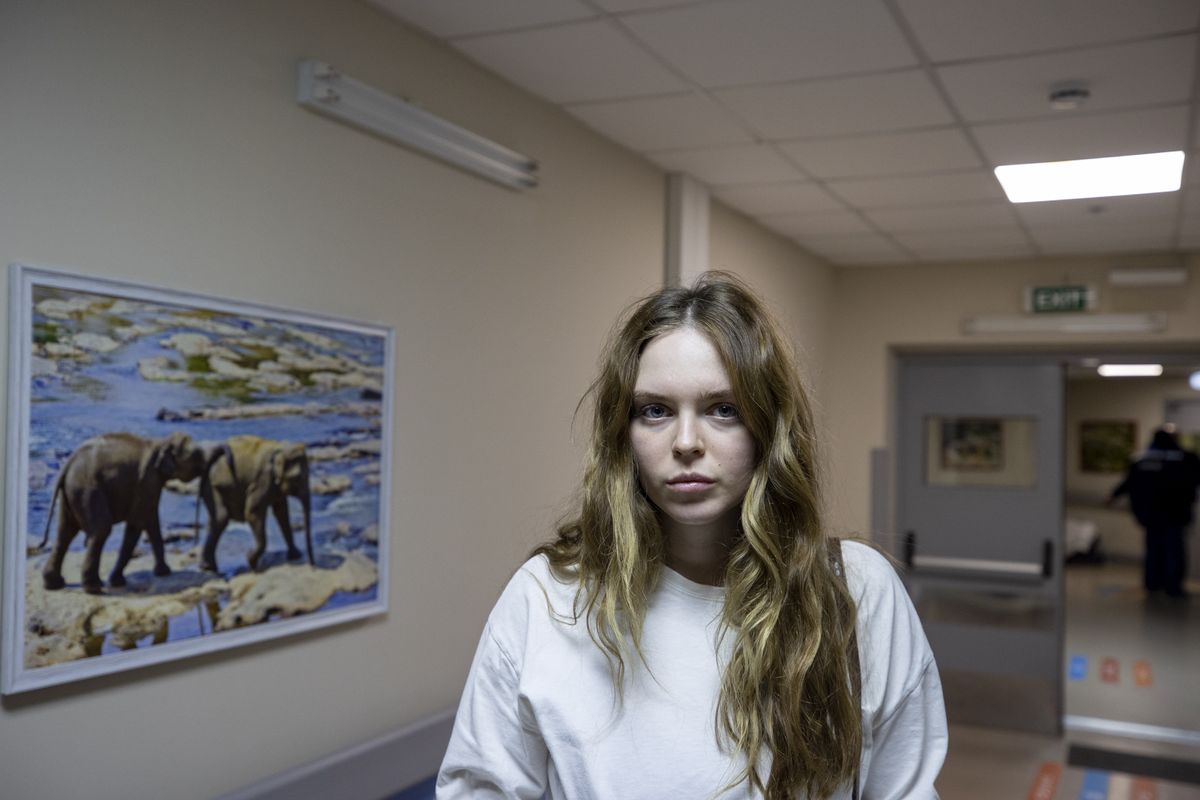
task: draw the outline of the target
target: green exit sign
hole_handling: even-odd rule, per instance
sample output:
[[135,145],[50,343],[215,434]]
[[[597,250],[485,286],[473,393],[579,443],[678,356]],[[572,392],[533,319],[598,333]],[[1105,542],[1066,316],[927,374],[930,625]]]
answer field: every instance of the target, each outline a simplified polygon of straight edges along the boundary
[[1056,286],[1028,286],[1025,291],[1025,311],[1033,313],[1055,313],[1088,311],[1095,308],[1096,292],[1093,286],[1082,285],[1060,285]]

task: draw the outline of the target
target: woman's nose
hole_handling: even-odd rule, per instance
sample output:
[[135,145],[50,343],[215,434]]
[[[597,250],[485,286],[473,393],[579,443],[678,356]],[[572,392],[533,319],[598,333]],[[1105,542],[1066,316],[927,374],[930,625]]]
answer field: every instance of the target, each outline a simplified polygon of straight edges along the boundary
[[692,454],[703,454],[704,446],[697,418],[693,414],[684,413],[679,415],[673,445],[674,452],[679,455]]

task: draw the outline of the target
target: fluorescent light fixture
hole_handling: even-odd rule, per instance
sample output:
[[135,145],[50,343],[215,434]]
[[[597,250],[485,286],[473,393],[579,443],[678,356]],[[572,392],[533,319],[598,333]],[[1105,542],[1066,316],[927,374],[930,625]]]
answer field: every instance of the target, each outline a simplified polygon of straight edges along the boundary
[[1197,391],[1200,391],[1200,371],[1194,371],[1189,377],[1189,384],[1191,388]]
[[300,105],[322,114],[354,125],[436,157],[496,182],[515,189],[534,188],[538,183],[538,165],[536,161],[436,116],[404,100],[387,94],[340,73],[328,64],[317,60],[306,60],[299,63],[297,99]]
[[1184,156],[1181,151],[1077,160],[998,166],[995,172],[1011,203],[1018,203],[1140,194],[1175,191],[1180,188]]
[[962,325],[963,333],[969,335],[1011,334],[1121,334],[1157,332],[1165,330],[1167,323],[1165,314],[1158,312],[1144,313],[1116,314],[1047,314],[1025,315],[984,315],[967,318]]
[[1114,286],[1133,287],[1148,287],[1181,286],[1187,283],[1188,274],[1186,268],[1113,268],[1109,274],[1109,283]]
[[1157,377],[1162,375],[1163,369],[1162,364],[1102,364],[1097,367],[1097,372],[1104,377]]

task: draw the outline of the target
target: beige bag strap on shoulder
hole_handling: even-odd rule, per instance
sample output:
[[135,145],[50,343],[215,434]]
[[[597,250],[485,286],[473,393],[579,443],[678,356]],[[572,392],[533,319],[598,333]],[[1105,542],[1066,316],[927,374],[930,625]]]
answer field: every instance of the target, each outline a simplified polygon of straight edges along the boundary
[[[861,667],[859,657],[856,629],[851,631],[849,643],[849,667],[852,695],[855,703],[861,707]],[[845,583],[846,579],[845,569],[842,554],[841,539],[834,537],[828,537],[827,544],[831,568],[838,577]],[[854,781],[853,796],[854,800],[859,800],[859,776],[856,769]]]

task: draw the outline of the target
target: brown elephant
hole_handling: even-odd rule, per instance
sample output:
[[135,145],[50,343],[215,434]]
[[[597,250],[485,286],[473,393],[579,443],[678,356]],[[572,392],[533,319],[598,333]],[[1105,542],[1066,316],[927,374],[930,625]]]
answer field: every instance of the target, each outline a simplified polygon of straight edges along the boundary
[[170,575],[170,569],[166,563],[158,511],[163,485],[172,478],[187,481],[208,475],[213,463],[229,452],[225,444],[207,447],[194,444],[190,436],[178,432],[159,439],[149,439],[121,431],[93,436],[76,448],[60,471],[52,493],[44,537],[38,549],[45,548],[56,501],[62,496],[55,544],[42,572],[45,589],[54,591],[66,585],[60,570],[69,546],[80,529],[86,533],[87,546],[82,569],[82,587],[87,593],[102,594],[99,566],[102,551],[114,524],[125,521],[125,531],[119,554],[108,581],[113,588],[126,585],[123,573],[141,533],[145,531],[153,550],[156,576]]
[[202,485],[200,498],[205,504],[209,519],[209,532],[203,547],[201,565],[204,570],[217,571],[216,552],[219,540],[230,520],[248,523],[255,538],[255,549],[248,554],[249,567],[257,571],[266,548],[267,511],[272,511],[286,542],[288,560],[300,559],[302,555],[295,545],[288,509],[288,496],[299,498],[303,506],[305,538],[309,563],[315,566],[311,530],[311,504],[308,458],[303,444],[275,441],[251,435],[233,436],[226,441],[232,463],[217,462]]

